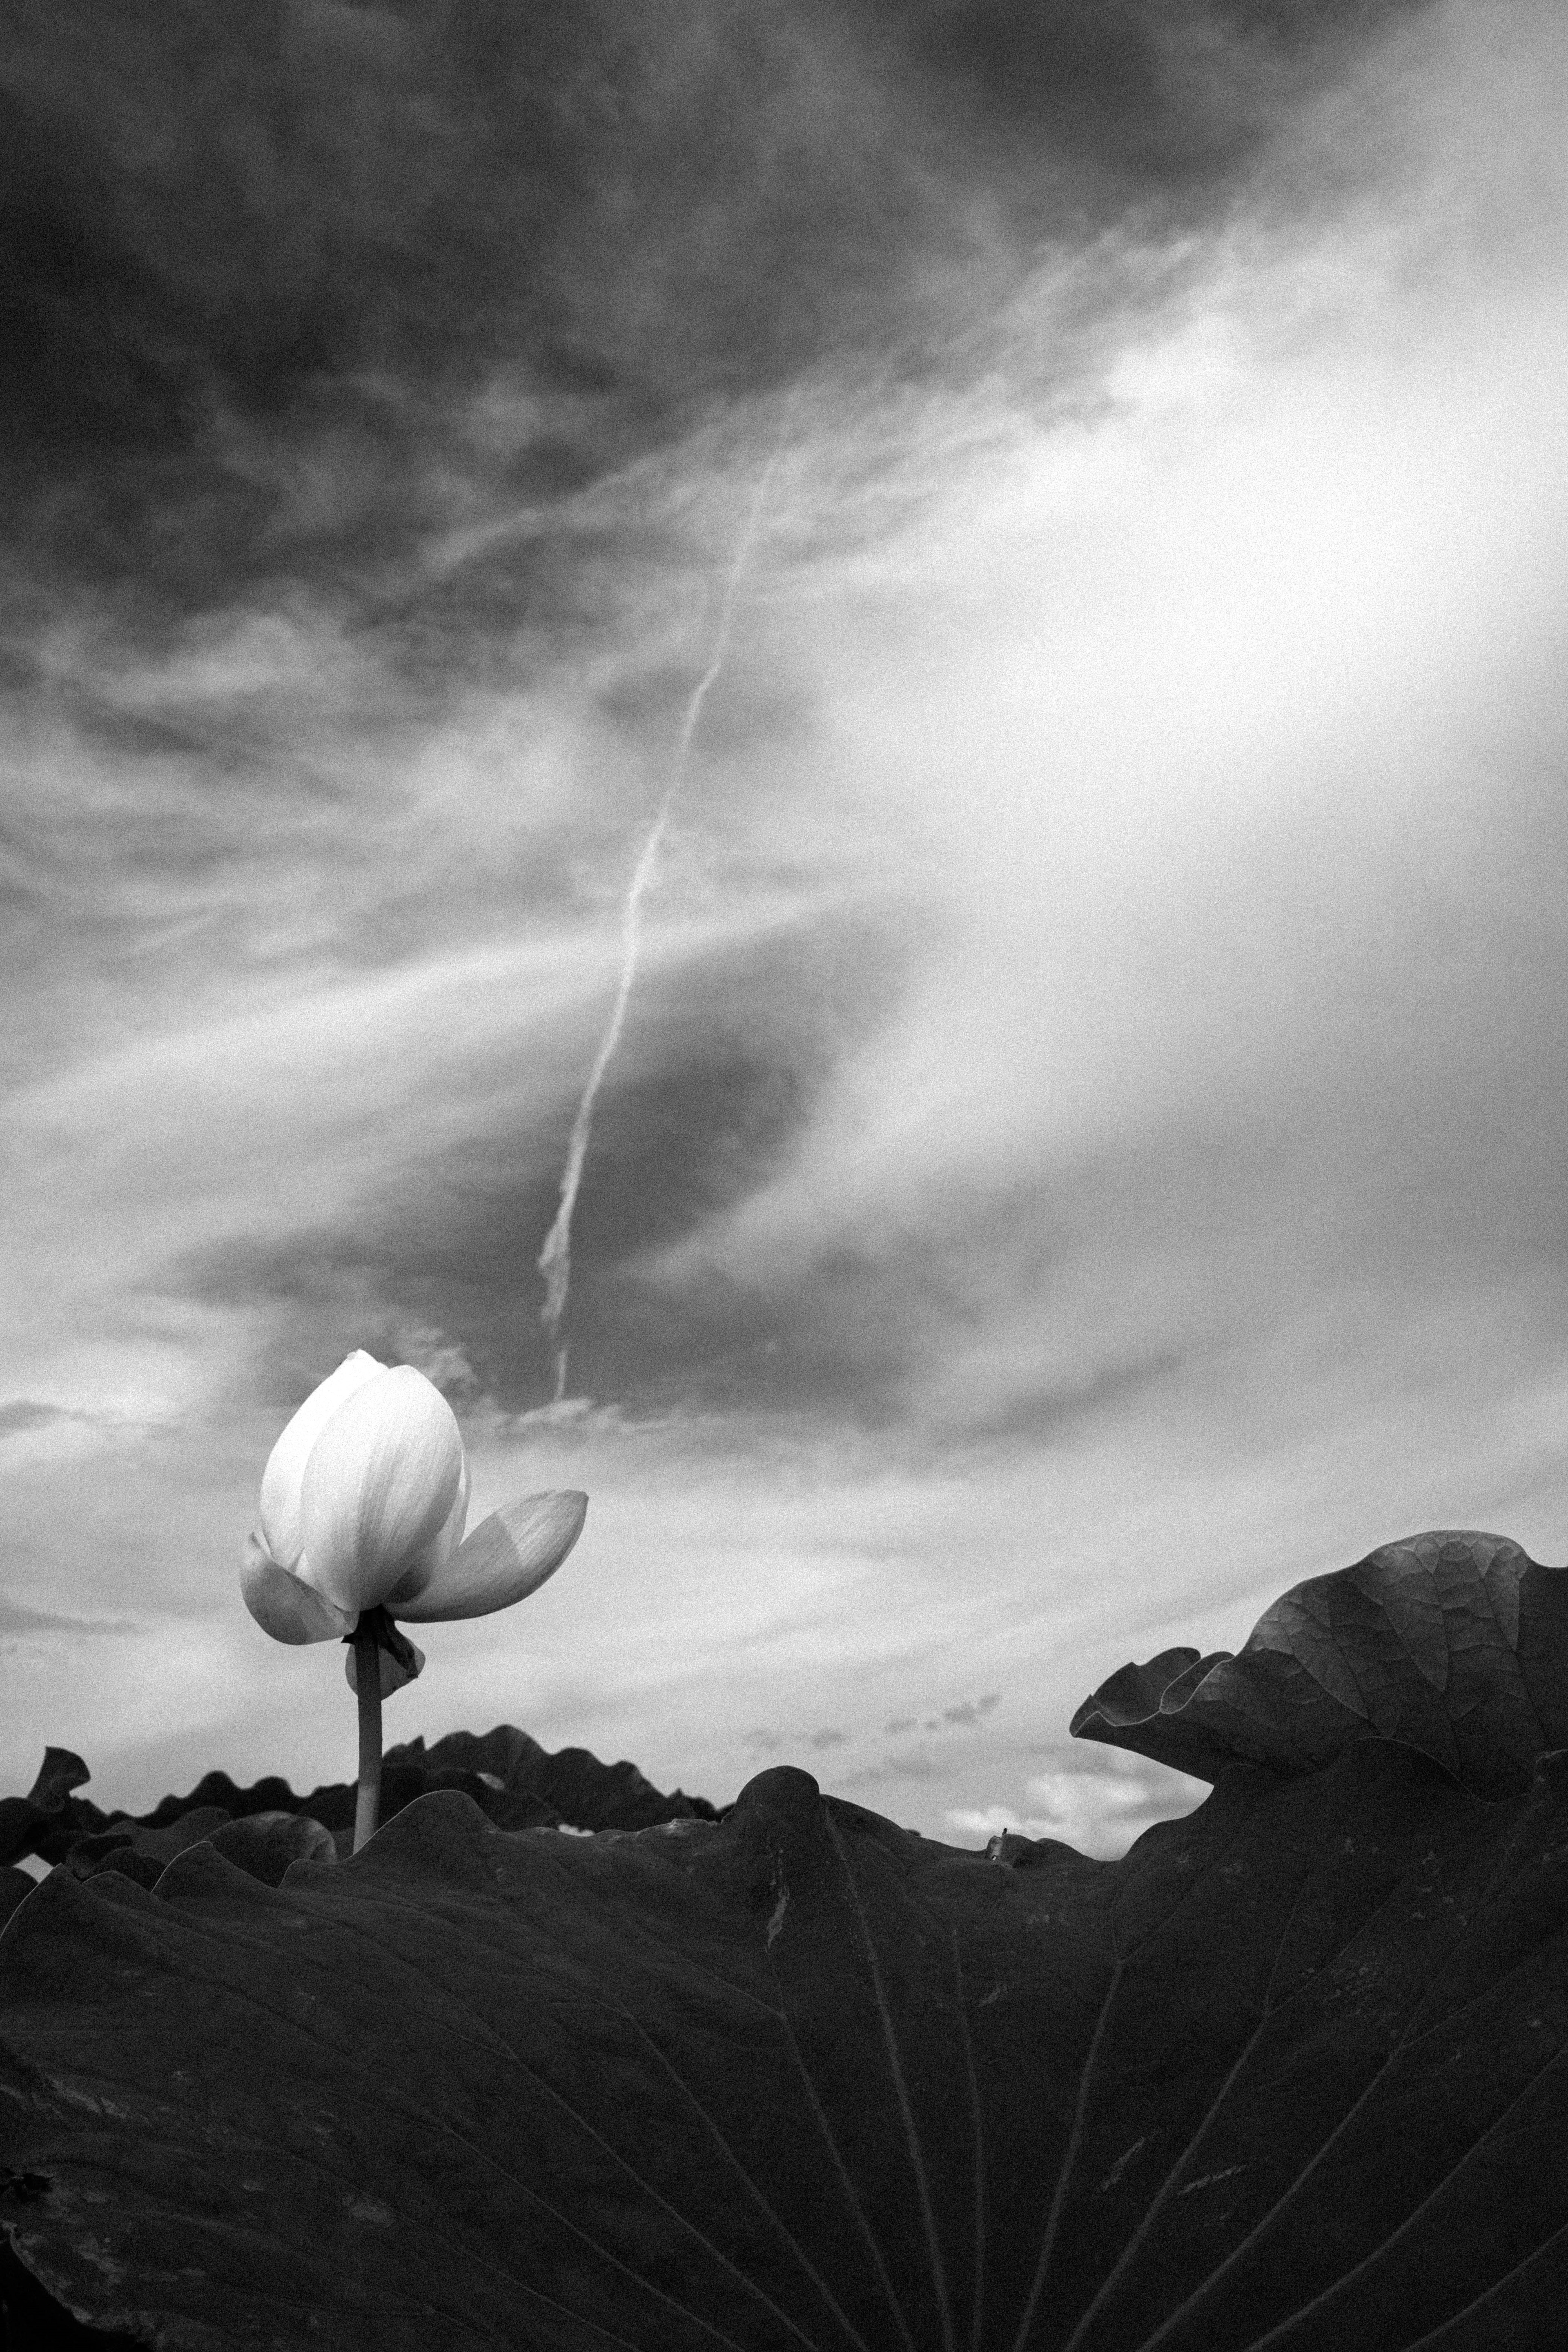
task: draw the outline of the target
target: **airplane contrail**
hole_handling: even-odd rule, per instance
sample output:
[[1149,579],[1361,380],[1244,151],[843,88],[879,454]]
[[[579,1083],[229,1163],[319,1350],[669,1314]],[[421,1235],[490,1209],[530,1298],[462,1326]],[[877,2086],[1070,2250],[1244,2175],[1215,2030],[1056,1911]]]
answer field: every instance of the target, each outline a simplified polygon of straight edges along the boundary
[[688,700],[676,742],[668,780],[628,886],[622,914],[620,972],[616,996],[574,1118],[562,1177],[558,1207],[536,1262],[546,1289],[542,1318],[555,1355],[554,1402],[561,1403],[566,1395],[567,1346],[562,1338],[570,1291],[572,1221],[589,1146],[597,1096],[622,1034],[636,981],[640,946],[642,903],[654,878],[662,841],[681,784],[705,701],[724,667],[741,583],[754,542],[773,474],[783,456],[791,412],[786,411],[784,428],[756,482],[749,509],[728,571],[710,657]]

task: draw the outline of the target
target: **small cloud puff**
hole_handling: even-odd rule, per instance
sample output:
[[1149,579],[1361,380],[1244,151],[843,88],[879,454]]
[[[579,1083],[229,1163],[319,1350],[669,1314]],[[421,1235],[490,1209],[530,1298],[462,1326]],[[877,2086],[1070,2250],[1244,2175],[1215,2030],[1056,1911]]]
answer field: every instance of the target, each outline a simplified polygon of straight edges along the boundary
[[1024,1803],[1013,1809],[1002,1804],[948,1810],[945,1821],[964,1836],[984,1842],[1006,1830],[1028,1838],[1058,1840],[1096,1859],[1118,1859],[1151,1825],[1186,1815],[1210,1793],[1206,1783],[1147,1759],[1110,1749],[1080,1762],[1076,1756],[1064,1755],[1057,1768],[1028,1779]]
[[944,1710],[940,1719],[942,1723],[966,1727],[974,1727],[1000,1701],[1002,1694],[998,1691],[987,1694],[978,1699],[962,1702]]
[[450,1403],[460,1409],[486,1402],[483,1382],[462,1345],[439,1328],[421,1323],[400,1322],[394,1328],[393,1343],[397,1360],[418,1370]]
[[1003,1694],[997,1690],[973,1699],[963,1700],[922,1719],[912,1716],[899,1716],[889,1719],[883,1727],[887,1736],[899,1737],[917,1728],[933,1734],[949,1727],[973,1728],[1000,1703]]

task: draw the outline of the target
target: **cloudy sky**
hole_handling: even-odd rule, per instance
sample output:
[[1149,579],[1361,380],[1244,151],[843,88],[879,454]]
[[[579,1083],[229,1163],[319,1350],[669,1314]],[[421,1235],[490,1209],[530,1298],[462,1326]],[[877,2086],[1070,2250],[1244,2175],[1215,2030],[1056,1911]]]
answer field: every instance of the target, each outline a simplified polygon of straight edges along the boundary
[[[0,594],[5,986],[0,1788],[26,1787],[46,1740],[85,1753],[100,1803],[146,1804],[212,1765],[310,1784],[351,1770],[353,1716],[337,1651],[275,1646],[243,1612],[236,1574],[263,1460],[291,1408],[355,1344],[437,1378],[463,1418],[480,1508],[552,1484],[590,1490],[588,1529],[561,1576],[510,1615],[432,1631],[426,1676],[388,1707],[388,1739],[510,1721],[723,1800],[770,1761],[958,1843],[1007,1822],[1110,1850],[1194,1786],[1066,1742],[1073,1706],[1117,1664],[1176,1642],[1234,1648],[1281,1588],[1426,1526],[1495,1528],[1550,1561],[1568,1550],[1568,932],[1563,692],[1568,439],[1563,13],[1541,0],[13,0],[0,80],[7,267],[0,296]],[[574,1215],[560,1404],[538,1267],[574,1122],[621,979],[626,895],[662,807],[625,1027],[599,1092]]]

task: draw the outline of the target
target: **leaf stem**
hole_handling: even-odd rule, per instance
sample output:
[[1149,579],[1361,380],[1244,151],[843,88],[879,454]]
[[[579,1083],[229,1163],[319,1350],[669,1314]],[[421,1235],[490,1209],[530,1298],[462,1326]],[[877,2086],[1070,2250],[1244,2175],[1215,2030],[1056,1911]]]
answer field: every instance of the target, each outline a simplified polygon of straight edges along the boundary
[[358,1717],[358,1769],[353,1847],[356,1855],[374,1833],[378,1823],[382,1765],[382,1706],[379,1645],[374,1627],[363,1616],[353,1637]]

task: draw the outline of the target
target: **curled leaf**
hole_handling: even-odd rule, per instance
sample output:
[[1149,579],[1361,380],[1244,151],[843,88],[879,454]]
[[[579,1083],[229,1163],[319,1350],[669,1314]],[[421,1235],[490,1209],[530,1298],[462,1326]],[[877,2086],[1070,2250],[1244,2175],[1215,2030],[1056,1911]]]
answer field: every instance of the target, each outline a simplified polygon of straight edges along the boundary
[[1568,1571],[1537,1564],[1511,1539],[1479,1532],[1434,1531],[1381,1547],[1350,1568],[1298,1583],[1269,1607],[1238,1654],[1173,1648],[1142,1665],[1123,1666],[1082,1704],[1069,1726],[1075,1736],[1124,1748],[1211,1781],[1237,1760],[1263,1764],[1294,1774],[1320,1769],[1357,1742],[1375,1738],[1398,1741],[1428,1756],[1475,1794],[1496,1799],[1526,1789],[1539,1757],[1568,1745]]
[[46,1748],[43,1763],[26,1797],[0,1799],[0,1865],[8,1866],[38,1849],[39,1843],[65,1825],[71,1791],[90,1780],[89,1769],[75,1752],[51,1746]]

